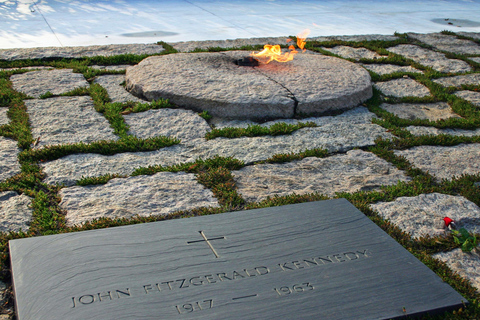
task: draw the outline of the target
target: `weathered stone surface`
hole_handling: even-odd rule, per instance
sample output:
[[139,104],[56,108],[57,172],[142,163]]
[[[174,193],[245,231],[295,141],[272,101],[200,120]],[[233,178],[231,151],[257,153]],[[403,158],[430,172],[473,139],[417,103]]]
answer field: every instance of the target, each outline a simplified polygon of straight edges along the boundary
[[108,70],[119,71],[123,71],[127,69],[125,68],[132,66],[130,65],[111,65],[107,66],[99,65],[92,65],[91,68],[101,70]]
[[480,57],[470,57],[469,59],[474,61],[475,62],[480,63]]
[[461,32],[457,32],[457,34],[476,39],[480,39],[480,32],[469,32],[459,31]]
[[239,192],[246,200],[252,202],[264,200],[269,196],[282,196],[294,193],[301,194],[316,192],[330,196],[334,196],[336,192],[355,192],[360,190],[369,191],[378,188],[383,185],[395,184],[399,181],[406,181],[410,179],[402,172],[383,160],[371,153],[360,150],[353,150],[344,154],[336,155],[325,158],[317,158],[311,157],[298,161],[281,164],[264,164],[249,166],[232,172]]
[[313,122],[318,126],[341,126],[346,123],[353,124],[371,124],[371,120],[376,117],[373,113],[369,112],[367,108],[362,106],[349,110],[348,110],[337,116],[332,116],[312,117],[301,119],[279,119],[260,123],[249,120],[232,120],[220,118],[214,118],[209,121],[216,128],[235,127],[246,128],[250,125],[259,125],[263,127],[268,127],[276,123],[297,124],[301,122],[305,123],[308,122]]
[[435,70],[445,73],[454,73],[467,72],[472,70],[471,66],[465,62],[460,60],[446,58],[444,54],[426,49],[413,45],[400,45],[388,48],[387,50],[413,60],[425,66],[431,67]]
[[[139,65],[127,69],[126,77],[127,89],[136,95],[152,100],[166,97],[179,106],[196,110],[207,110],[211,115],[220,117],[260,119],[267,118],[288,118],[293,116],[296,102],[298,103],[296,112],[317,114],[334,110],[349,109],[372,97],[370,75],[366,70],[345,60],[319,55],[297,55],[295,59],[287,63],[278,63],[262,64],[256,68],[239,66],[233,62],[248,55],[246,51],[229,51],[231,52],[213,53],[179,54],[146,58]],[[322,76],[317,76],[320,71]]]
[[95,78],[94,83],[98,83],[100,85],[105,88],[112,102],[126,102],[128,101],[145,103],[146,101],[138,98],[130,93],[121,85],[125,79],[125,75],[102,75],[104,76],[99,76]]
[[480,106],[480,92],[465,90],[461,91],[455,92],[455,95],[468,101],[475,105]]
[[44,69],[50,70],[54,69],[53,67],[45,66],[32,66],[28,67],[12,68],[0,68],[0,70],[6,71],[17,70],[46,70]]
[[224,48],[240,48],[243,46],[251,45],[250,46],[270,44],[272,45],[281,44],[286,44],[288,37],[269,37],[267,38],[234,39],[220,40],[194,41],[178,42],[174,43],[170,43],[177,51],[182,52],[189,52],[195,49],[205,49],[217,47]]
[[35,148],[39,148],[48,145],[64,144],[81,142],[88,143],[101,140],[117,140],[119,137],[113,134],[113,130],[106,119],[100,114],[94,110],[93,103],[89,96],[82,96],[78,97],[60,97],[45,99],[39,99],[25,100],[25,104],[30,118],[32,130],[32,134],[35,139],[39,138],[39,141]]
[[171,109],[167,108],[163,109],[150,110],[143,112],[124,115],[124,119],[130,128],[128,133],[143,139],[160,135],[177,137],[185,144],[196,143],[191,140],[204,139],[207,132],[211,130],[207,122],[196,113],[190,110],[176,109]]
[[322,49],[329,51],[344,58],[348,58],[357,60],[364,59],[375,59],[384,57],[373,51],[369,50],[365,48],[357,48],[345,46],[336,46],[332,48],[330,48],[322,47]]
[[445,146],[419,146],[406,150],[398,150],[393,153],[399,156],[403,156],[416,167],[433,175],[439,180],[444,179],[451,179],[454,177],[459,177],[463,174],[470,174],[472,175],[480,173],[480,148],[480,143],[472,144],[462,144],[455,146],[443,147]]
[[431,193],[429,194],[424,194],[414,197],[400,197],[391,202],[380,202],[369,206],[379,213],[384,219],[388,220],[415,238],[419,238],[428,235],[432,236],[443,235],[449,229],[445,229],[444,217],[448,217],[454,220],[457,228],[464,228],[471,232],[480,232],[480,208],[472,202],[461,196],[454,196],[437,193]]
[[33,211],[30,207],[32,199],[24,194],[20,195],[13,191],[7,191],[5,192],[0,192],[0,232],[19,231],[28,231],[30,222],[32,218]]
[[396,115],[401,118],[406,119],[414,120],[415,119],[427,119],[431,121],[436,121],[441,119],[445,119],[453,117],[460,118],[457,114],[455,114],[451,108],[447,103],[443,102],[437,103],[421,103],[411,104],[407,103],[395,104],[389,104],[383,103],[380,107]]
[[17,146],[17,142],[11,139],[0,136],[0,181],[6,179],[10,178],[17,174],[21,172],[19,163],[17,157],[20,151]]
[[53,184],[60,183],[67,185],[72,185],[83,176],[98,176],[111,173],[130,175],[134,168],[155,165],[162,165],[166,166],[194,160],[200,157],[206,159],[218,155],[226,157],[233,157],[248,163],[267,159],[278,153],[296,153],[304,151],[305,149],[324,148],[332,152],[345,152],[353,148],[373,145],[376,138],[381,137],[386,139],[394,137],[385,129],[370,122],[374,114],[362,106],[335,117],[310,118],[305,120],[314,120],[320,126],[316,128],[305,128],[297,131],[290,135],[232,139],[218,138],[208,141],[196,140],[194,144],[185,147],[184,143],[152,152],[132,153],[125,153],[108,156],[90,154],[72,155],[50,162],[42,163],[43,170],[47,176],[44,182]]
[[371,41],[375,40],[386,41],[393,41],[398,39],[398,37],[394,35],[367,34],[369,35],[354,35],[332,36],[323,36],[307,38],[307,41],[329,41],[333,40],[350,41],[358,42],[363,41]]
[[110,174],[129,175],[133,172],[135,168],[159,165],[167,166],[190,161],[194,161],[196,159],[188,157],[188,149],[182,145],[177,145],[161,149],[160,150],[149,152],[122,153],[109,156],[97,154],[77,154],[71,155],[52,161],[41,164],[46,175],[44,182],[51,184],[63,184],[67,186],[73,186],[75,182],[83,177],[92,177]]
[[[272,45],[279,44],[286,44],[289,37],[285,36],[286,37],[274,37],[262,38],[240,39],[215,40],[201,41],[193,41],[170,43],[174,48],[180,52],[189,52],[195,49],[206,49],[215,47],[228,48],[239,48],[243,46],[252,45],[250,46],[270,44]],[[375,40],[390,41],[398,39],[395,35],[383,35],[373,34],[371,35],[336,36],[327,36],[307,38],[307,41],[329,41],[333,40],[352,41],[358,42],[367,40],[368,41]]]
[[446,87],[452,86],[456,87],[461,88],[462,85],[480,85],[480,73],[474,73],[472,74],[462,75],[458,76],[441,78],[433,80],[433,81]]
[[470,253],[465,253],[460,249],[458,248],[448,252],[441,252],[433,255],[433,257],[440,260],[444,262],[454,271],[471,282],[473,286],[477,288],[477,291],[480,291],[480,275],[479,271],[480,263],[480,255],[478,251],[474,251]]
[[216,207],[218,204],[211,191],[207,189],[197,182],[194,174],[161,172],[151,176],[140,176],[112,179],[106,185],[78,186],[61,189],[59,193],[62,199],[60,207],[67,212],[66,219],[68,225],[77,225],[93,219],[102,217],[113,218],[130,218],[136,216],[166,215],[173,212],[201,207]]
[[111,45],[101,45],[70,47],[51,47],[29,48],[3,49],[0,50],[0,59],[10,60],[33,59],[39,59],[56,57],[65,58],[76,58],[102,56],[112,56],[124,54],[155,54],[160,53],[165,50],[161,45],[153,44],[115,44]]
[[38,98],[42,95],[48,92],[57,95],[67,92],[80,87],[88,87],[89,85],[82,74],[77,73],[73,73],[71,69],[55,69],[53,70],[46,70],[34,71],[21,74],[15,74],[10,77],[14,89],[24,93],[31,97]]
[[408,126],[406,129],[412,133],[412,134],[417,136],[424,135],[435,135],[445,134],[455,136],[465,136],[469,137],[474,136],[480,136],[480,129],[473,130],[455,129],[439,129],[434,127],[414,126]]
[[432,46],[437,49],[444,51],[452,52],[460,54],[480,54],[480,46],[474,42],[469,40],[459,39],[455,36],[451,35],[447,35],[439,33],[420,34],[414,33],[409,33],[408,36],[418,40],[422,42]]
[[0,107],[0,126],[3,125],[4,125],[9,123],[9,119],[7,115],[8,109],[9,108],[4,108]]
[[377,82],[374,86],[378,89],[384,94],[388,96],[401,97],[407,97],[411,96],[416,97],[422,97],[429,96],[430,92],[428,88],[412,79],[406,78],[401,78],[383,82]]
[[368,70],[372,71],[380,75],[391,74],[389,73],[400,72],[420,73],[424,73],[422,71],[414,68],[410,66],[401,66],[390,64],[360,64]]

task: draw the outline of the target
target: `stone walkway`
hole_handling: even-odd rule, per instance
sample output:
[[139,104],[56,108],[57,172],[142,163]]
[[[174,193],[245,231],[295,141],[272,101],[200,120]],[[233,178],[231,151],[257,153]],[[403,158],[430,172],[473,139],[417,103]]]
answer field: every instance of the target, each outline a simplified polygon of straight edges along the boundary
[[[221,207],[215,190],[199,182],[200,175],[187,172],[159,172],[152,175],[134,175],[135,169],[153,166],[172,166],[217,157],[230,157],[243,161],[243,167],[231,170],[237,194],[248,203],[259,202],[273,197],[317,193],[332,197],[339,193],[371,192],[411,183],[414,177],[405,170],[374,153],[372,147],[385,140],[445,137],[471,138],[449,145],[423,142],[410,147],[393,149],[393,155],[408,162],[413,168],[432,175],[436,184],[452,181],[463,175],[477,181],[470,189],[480,193],[480,130],[478,114],[480,103],[480,75],[478,65],[480,54],[480,43],[442,34],[410,34],[411,38],[421,41],[415,44],[402,44],[389,47],[387,51],[405,57],[410,65],[387,63],[370,63],[386,57],[366,48],[356,48],[344,45],[323,49],[343,58],[348,58],[379,76],[388,76],[374,84],[383,99],[378,112],[368,103],[336,115],[298,119],[279,119],[259,124],[264,128],[280,123],[314,122],[315,126],[300,129],[286,135],[206,139],[206,134],[214,130],[228,127],[245,128],[256,123],[250,120],[205,119],[191,110],[165,108],[134,112],[121,112],[120,117],[129,128],[124,135],[145,139],[161,136],[175,137],[181,140],[179,144],[146,152],[122,152],[111,155],[96,153],[75,153],[39,163],[46,186],[59,185],[59,210],[68,226],[79,225],[97,218],[130,218],[136,216],[165,215],[179,211],[207,207]],[[98,113],[91,96],[58,96],[94,83],[104,88],[113,103],[146,102],[126,91],[123,86],[125,74],[107,74],[88,79],[70,69],[45,69],[23,72],[14,72],[9,78],[12,88],[26,95],[25,104],[32,136],[32,150],[40,152],[56,146],[66,146],[78,143],[90,144],[107,140],[114,143],[126,138],[115,132],[105,114]],[[416,239],[426,236],[442,236],[450,232],[443,224],[443,217],[448,216],[455,220],[458,229],[463,227],[472,232],[480,233],[480,207],[460,194],[422,193],[411,197],[397,197],[394,201],[371,203],[370,208]],[[20,194],[7,186],[26,169],[21,166],[21,149],[12,137],[0,136],[0,193],[0,232],[27,231],[34,215],[32,200],[37,189],[27,194]],[[155,54],[165,50],[161,45],[130,45],[75,48],[24,49],[16,54],[11,50],[0,50],[0,59],[11,61],[24,58],[37,59],[52,57],[106,56],[126,53],[139,54]],[[480,290],[480,258],[477,253],[466,254],[457,249],[448,252],[434,254]],[[180,51],[217,46],[233,47],[260,43],[259,39],[223,41],[172,44]],[[329,154],[324,157],[311,157],[273,164],[271,159],[283,154],[300,155],[304,150],[325,149]],[[88,177],[99,177],[114,174],[114,179],[98,185],[77,185],[78,181]],[[430,90],[434,85],[448,89],[449,96],[462,98],[438,101]],[[393,41],[397,36],[348,36],[348,41],[374,40]],[[476,122],[453,104],[469,101],[477,116]],[[0,128],[5,128],[13,122],[7,112],[9,105],[0,105]],[[381,124],[382,117],[397,121],[401,134]],[[425,72],[432,74],[430,84],[420,82],[414,75],[424,76]],[[129,66],[122,65],[117,68],[94,66],[101,70],[121,70]],[[467,37],[479,39],[480,34],[463,33]],[[456,121],[445,127],[440,124],[446,119]],[[465,55],[463,59],[452,59],[453,54]],[[319,37],[318,41],[333,40]],[[307,50],[306,54],[319,54]],[[54,95],[45,98],[48,92]]]

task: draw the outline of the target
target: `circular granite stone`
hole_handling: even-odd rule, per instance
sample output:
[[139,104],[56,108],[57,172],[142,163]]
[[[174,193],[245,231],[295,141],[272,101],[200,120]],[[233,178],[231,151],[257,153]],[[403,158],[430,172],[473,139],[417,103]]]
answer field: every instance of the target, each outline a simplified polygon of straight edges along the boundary
[[294,60],[286,63],[273,62],[269,64],[262,64],[257,67],[239,66],[234,62],[249,55],[248,51],[230,51],[215,53],[183,53],[150,57],[145,59],[135,66],[128,68],[126,74],[126,88],[134,94],[150,101],[165,97],[178,106],[199,111],[207,110],[213,116],[242,119],[291,118],[297,113],[316,115],[327,113],[332,111],[349,109],[355,107],[372,96],[371,80],[368,72],[363,68],[345,60],[321,55],[305,54],[297,54]]

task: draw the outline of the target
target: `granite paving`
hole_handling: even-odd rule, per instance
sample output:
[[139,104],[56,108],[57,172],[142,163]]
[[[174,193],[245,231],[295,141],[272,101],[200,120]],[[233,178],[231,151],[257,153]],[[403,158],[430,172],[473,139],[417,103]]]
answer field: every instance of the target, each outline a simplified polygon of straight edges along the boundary
[[462,90],[464,91],[459,91],[455,92],[455,95],[459,97],[468,101],[477,106],[480,106],[480,92],[476,91]]
[[140,99],[132,94],[126,90],[122,84],[125,80],[125,75],[102,75],[104,76],[99,76],[94,79],[94,83],[101,85],[107,92],[111,102],[119,102],[121,103],[129,101],[143,103],[147,101]]
[[442,85],[443,86],[448,87],[452,86],[454,87],[461,88],[462,85],[480,85],[480,74],[478,73],[474,73],[470,74],[450,77],[446,77],[433,80],[435,82]]
[[28,231],[32,217],[33,211],[31,208],[31,204],[32,198],[24,194],[20,195],[16,192],[12,191],[7,191],[3,192],[0,192],[0,232],[21,231]]
[[246,167],[233,173],[239,192],[247,201],[256,202],[264,200],[268,197],[283,196],[293,193],[297,194],[316,193],[333,196],[338,192],[372,191],[382,186],[395,184],[399,181],[409,181],[405,174],[374,154],[359,150],[352,150],[344,154],[323,158],[310,157],[285,164],[261,164]]
[[369,50],[365,48],[354,48],[346,46],[338,46],[331,48],[327,48],[323,47],[322,50],[323,49],[342,57],[356,60],[365,59],[376,59],[380,58],[385,57],[380,55],[376,52]]
[[455,114],[451,108],[447,103],[443,102],[437,103],[410,104],[406,103],[392,104],[383,103],[380,107],[385,110],[394,114],[401,118],[413,120],[418,119],[427,119],[433,121],[438,121],[436,120],[451,118],[451,117],[460,118],[457,114]]
[[[69,226],[81,226],[97,219],[163,216],[184,210],[188,211],[200,208],[220,208],[225,211],[239,208],[222,207],[217,187],[207,187],[200,174],[185,172],[159,172],[148,175],[136,175],[135,170],[141,168],[189,164],[199,159],[209,161],[219,156],[241,160],[242,167],[230,171],[233,177],[233,188],[246,203],[257,203],[270,198],[320,193],[331,198],[347,192],[366,200],[369,193],[382,194],[393,188],[416,192],[408,171],[395,166],[384,153],[378,152],[383,142],[398,139],[413,142],[407,146],[392,150],[394,155],[404,157],[412,166],[434,176],[436,187],[465,175],[471,180],[470,195],[480,191],[480,127],[478,123],[479,108],[461,101],[458,97],[480,106],[479,75],[466,61],[447,58],[444,52],[478,55],[468,59],[479,60],[478,43],[443,34],[408,34],[408,44],[395,45],[386,49],[407,59],[397,65],[397,60],[373,61],[384,57],[366,48],[343,45],[327,49],[344,58],[333,58],[367,75],[366,87],[373,86],[381,92],[379,105],[372,106],[369,93],[362,101],[340,106],[327,114],[314,114],[302,109],[302,94],[322,91],[326,96],[339,93],[329,84],[321,85],[322,69],[311,72],[306,64],[299,74],[293,76],[295,84],[288,89],[280,80],[291,67],[277,63],[245,72],[257,72],[261,79],[246,84],[255,95],[261,96],[268,85],[271,95],[282,93],[272,102],[276,108],[287,107],[287,111],[261,118],[263,110],[255,103],[246,104],[245,114],[254,113],[254,117],[237,118],[228,114],[200,114],[202,108],[187,108],[174,101],[172,108],[154,109],[140,93],[135,95],[124,87],[130,72],[140,68],[126,64],[89,66],[103,73],[87,81],[83,75],[70,69],[48,68],[23,72],[13,70],[9,79],[14,89],[28,96],[21,106],[8,103],[0,109],[0,232],[27,231],[32,221],[38,219],[31,202],[50,186],[51,198],[59,202],[58,215]],[[446,215],[471,232],[480,233],[480,205],[465,194],[427,193],[414,196],[396,198],[386,202],[369,203],[370,208],[415,239],[425,236],[444,238],[451,232],[442,222]],[[74,58],[128,54],[159,55],[164,49],[160,44],[0,50],[0,60]],[[129,139],[128,135],[143,139],[165,136],[180,138],[179,144],[151,151],[131,150],[107,154],[71,151],[57,154],[51,146],[61,146],[69,150],[71,145],[81,142],[88,148],[93,142],[106,141],[120,148]],[[112,121],[111,114],[96,112],[91,96],[57,96],[76,88],[87,87],[94,82],[105,89],[112,103],[141,102],[147,106],[140,112],[118,112]],[[480,290],[478,253],[467,254],[458,249],[433,254]],[[247,45],[284,44],[288,37],[171,43],[180,52],[190,52],[197,48],[240,48]],[[281,125],[293,125],[312,121],[315,126],[298,129],[290,133],[239,137],[223,136],[208,140],[206,135],[216,129],[260,127],[271,128]],[[32,144],[24,151],[26,135],[16,127],[15,116],[7,117],[7,109],[26,111]],[[356,42],[365,40],[388,41],[397,40],[397,36],[362,35],[354,36],[318,37],[310,40],[323,41],[339,40]],[[440,96],[413,78],[425,77],[429,68],[444,73],[440,79],[437,74],[429,79],[444,87],[456,87],[456,92],[449,88]],[[234,77],[230,77],[231,85],[219,94],[227,100],[233,97],[241,102],[247,98],[238,92]],[[152,87],[166,81],[161,71],[146,68],[140,73],[146,79],[155,72]],[[315,55],[326,61],[332,59],[312,49],[297,56],[302,63]],[[192,91],[192,82],[175,78],[171,85],[183,91]],[[401,125],[384,122],[385,113],[379,112],[377,106],[401,118]],[[202,56],[211,58],[212,68],[219,65],[214,57],[236,55],[232,53],[203,52]],[[224,78],[205,79],[200,97],[213,90],[205,80],[213,80],[219,87]],[[303,156],[303,152],[323,148],[328,154],[321,156]],[[49,154],[48,160],[25,160],[27,154]],[[122,121],[126,130],[121,139],[112,128]],[[35,187],[27,185],[37,165],[40,169]],[[365,69],[384,77],[388,81],[372,81]],[[413,143],[414,136],[428,136],[430,143]],[[408,130],[413,136],[398,135],[392,128]],[[352,81],[353,77],[347,73],[338,77],[340,82]],[[95,182],[95,178],[117,175],[109,181]],[[189,59],[198,53],[175,53],[165,57],[189,55]],[[372,59],[367,63],[351,62],[344,59]],[[459,104],[464,103],[468,111],[459,116]],[[457,137],[451,145],[441,145],[451,137]],[[466,33],[468,37],[480,39],[479,33]],[[54,97],[39,99],[47,92],[53,93]],[[277,74],[267,77],[263,73],[274,70]],[[406,98],[409,103],[398,103],[399,98]],[[162,59],[161,55],[142,62]],[[196,73],[187,67],[182,72]],[[126,74],[108,74],[125,70]],[[424,120],[439,121],[431,125]]]
[[118,140],[118,136],[113,134],[113,130],[109,125],[108,121],[99,113],[95,111],[92,99],[88,96],[81,96],[77,97],[58,97],[46,99],[36,99],[26,100],[25,103],[31,122],[33,138],[38,139],[35,148],[40,148],[51,145],[68,144],[82,142],[87,143],[104,140]]
[[408,36],[418,40],[422,42],[432,46],[436,49],[444,51],[456,53],[461,54],[469,54],[476,55],[480,54],[480,45],[472,41],[463,39],[459,39],[455,36],[442,34],[441,33],[423,34],[409,33]]
[[445,54],[427,49],[414,45],[402,45],[404,44],[386,49],[391,52],[405,57],[406,58],[411,59],[417,62],[422,65],[430,67],[437,71],[444,73],[458,73],[471,71],[472,67],[465,62],[461,60],[455,59],[450,59],[446,58]]
[[74,73],[69,69],[56,69],[52,70],[43,70],[27,72],[22,74],[15,74],[10,77],[14,89],[31,97],[38,98],[47,93],[48,92],[55,95],[59,95],[81,87],[88,87],[88,83],[85,79],[82,74]]
[[406,78],[401,78],[383,82],[377,82],[374,86],[378,89],[384,94],[388,96],[397,97],[425,97],[430,95],[429,89],[423,85],[412,79]]
[[68,225],[76,225],[99,217],[120,218],[130,218],[136,216],[165,215],[177,211],[201,207],[216,207],[218,204],[211,191],[207,189],[197,182],[194,174],[162,172],[151,176],[140,176],[125,178],[118,178],[111,180],[106,185],[90,186],[75,186],[61,189],[60,194],[62,201],[59,206],[67,211],[66,219]]
[[14,140],[0,136],[0,181],[10,178],[17,174],[21,172],[20,168],[20,164],[18,160],[18,155],[21,150],[17,147],[17,143]]
[[414,73],[423,73],[423,71],[417,69],[410,66],[401,66],[390,64],[360,64],[366,69],[376,73],[380,75],[384,75],[393,73],[397,72]]
[[404,157],[411,162],[414,166],[435,176],[438,180],[445,179],[451,179],[455,177],[459,177],[466,174],[473,175],[480,173],[480,144],[475,143],[473,144],[462,144],[454,146],[419,146],[406,150],[401,150],[395,151],[395,154]]
[[450,231],[445,225],[444,218],[447,217],[453,219],[457,228],[464,228],[471,232],[479,233],[480,229],[480,209],[477,205],[463,197],[436,193],[424,194],[414,197],[400,197],[391,202],[381,202],[371,205],[371,208],[379,213],[382,217],[398,226],[404,231],[409,233],[415,238],[430,236],[444,235]]
[[8,109],[9,108],[0,108],[0,125],[5,125],[9,123],[9,119],[7,115]]

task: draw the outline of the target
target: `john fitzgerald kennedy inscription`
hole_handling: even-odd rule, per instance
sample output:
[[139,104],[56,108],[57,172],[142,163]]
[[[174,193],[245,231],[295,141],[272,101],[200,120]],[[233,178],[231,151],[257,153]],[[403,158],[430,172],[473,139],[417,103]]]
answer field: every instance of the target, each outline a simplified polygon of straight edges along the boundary
[[245,211],[99,230],[16,240],[10,242],[13,275],[18,319],[270,319],[284,317],[299,319],[389,319],[428,312],[440,311],[461,306],[464,299],[430,270],[386,234],[345,199],[331,200]]

